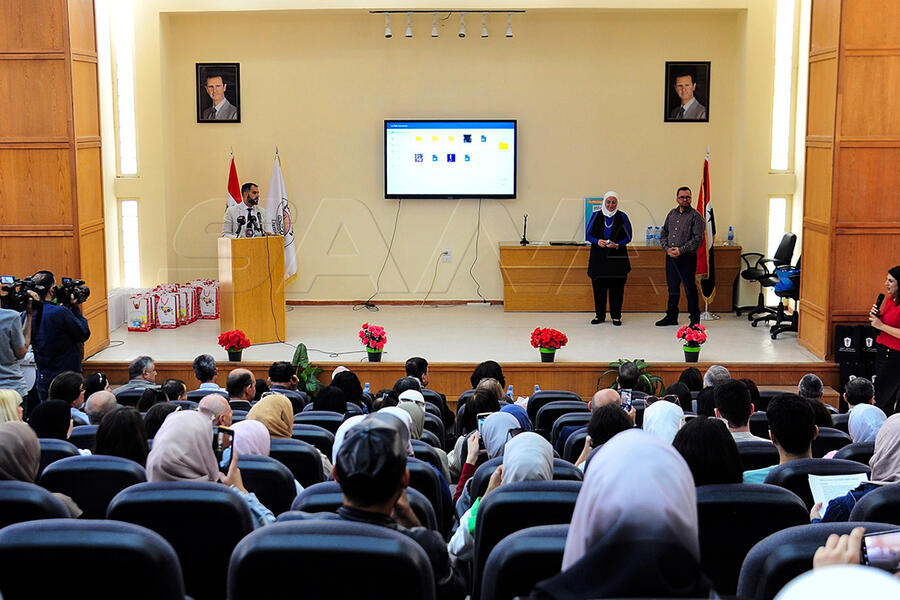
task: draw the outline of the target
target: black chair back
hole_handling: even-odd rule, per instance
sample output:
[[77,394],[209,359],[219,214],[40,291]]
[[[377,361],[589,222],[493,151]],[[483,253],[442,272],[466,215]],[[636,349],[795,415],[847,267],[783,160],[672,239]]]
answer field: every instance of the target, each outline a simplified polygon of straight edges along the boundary
[[181,410],[199,410],[199,403],[192,400],[171,400],[170,403],[176,406],[181,407]]
[[[328,481],[305,488],[296,498],[289,512],[283,513],[278,518],[279,522],[286,520],[298,520],[303,518],[298,511],[305,513],[334,512],[343,505],[343,494],[339,483],[334,481]],[[438,528],[437,520],[432,504],[423,494],[412,488],[407,488],[407,497],[411,507],[422,525],[437,532]]]
[[200,389],[187,392],[187,399],[193,401],[199,402],[204,397],[211,394],[217,394],[223,397],[226,401],[230,399],[227,392],[223,390],[198,390]]
[[505,484],[484,498],[479,506],[474,535],[473,582],[473,598],[488,598],[480,593],[482,575],[488,556],[493,548],[508,535],[524,528],[542,525],[569,524],[582,483],[575,481],[529,481]]
[[500,541],[490,552],[482,574],[481,591],[481,598],[503,600],[510,600],[516,597],[528,597],[537,583],[560,573],[569,525],[565,524],[531,527],[512,533]]
[[554,424],[559,417],[572,413],[577,413],[590,415],[589,405],[583,401],[567,400],[558,400],[546,403],[538,409],[534,423],[535,430],[543,435],[548,439],[550,439],[552,429]]
[[873,521],[892,524],[900,526],[900,486],[895,484],[882,486],[865,494],[855,505],[850,515],[850,521]]
[[411,440],[415,458],[429,463],[440,471],[442,470],[442,463],[438,454],[434,447],[420,440]]
[[119,405],[136,407],[141,396],[146,388],[141,388],[139,389],[133,389],[124,391],[120,393],[116,394],[116,400]]
[[781,459],[777,449],[773,443],[761,441],[742,441],[737,443],[738,453],[740,457],[742,465],[744,471],[759,469],[770,466],[777,465]]
[[64,518],[70,517],[69,511],[63,503],[49,491],[35,484],[17,481],[0,481],[0,529],[10,524],[41,519]]
[[320,454],[314,446],[304,441],[293,439],[271,439],[270,456],[288,468],[294,479],[304,487],[310,486],[325,480]]
[[792,260],[796,244],[796,234],[787,231],[783,236],[776,250],[773,260],[776,266],[788,265],[792,264]]
[[583,450],[586,442],[587,435],[587,429],[584,427],[572,433],[566,441],[563,454],[563,459],[574,464]]
[[90,455],[70,457],[54,462],[45,469],[40,477],[39,484],[50,491],[64,494],[70,497],[84,513],[81,518],[90,519],[102,519],[106,517],[107,508],[111,500],[122,490],[132,485],[146,482],[146,472],[144,467],[130,460],[115,456]]
[[446,437],[444,424],[440,417],[430,413],[425,413],[424,429],[431,432],[440,440],[445,440]]
[[246,455],[238,457],[238,465],[244,485],[248,491],[253,492],[259,501],[275,515],[288,511],[296,495],[296,488],[291,471],[276,459],[270,457]]
[[[184,600],[185,594],[178,557],[170,544],[155,532],[133,524],[107,520],[48,519],[15,524],[0,530],[0,562],[4,567],[2,591],[5,598],[64,598],[72,600],[88,600],[122,598],[124,589],[129,600]],[[74,584],[71,576],[48,574],[47,565],[62,565],[72,561],[73,557],[89,565],[106,565],[103,576],[94,578],[83,585]]]
[[840,430],[845,433],[849,434],[849,413],[833,414],[832,419],[835,428]]
[[865,527],[867,533],[879,532],[896,528],[896,526],[884,523],[850,521],[852,522],[807,524],[788,528],[770,535],[755,545],[746,556],[741,569],[738,583],[737,596],[749,600],[772,600],[781,589],[790,581],[801,574],[811,570],[813,555],[820,546],[824,546],[829,536],[834,533],[840,535],[849,534],[853,528],[860,526]]
[[424,495],[431,503],[437,519],[439,532],[446,536],[449,532],[452,525],[453,513],[453,507],[447,500],[441,488],[442,484],[437,473],[429,463],[410,456],[407,463],[410,474],[409,487],[415,489]]
[[39,474],[43,472],[47,465],[62,459],[69,457],[80,456],[78,449],[75,445],[67,441],[50,438],[40,438],[39,441],[41,450],[39,468]]
[[292,405],[293,414],[297,414],[302,411],[304,407],[308,404],[309,399],[308,395],[304,392],[296,390],[276,389],[271,389],[272,392],[283,395],[288,398]]
[[755,436],[759,437],[765,440],[770,439],[766,411],[758,410],[752,414],[749,421],[750,432]]
[[791,526],[808,524],[809,514],[802,500],[790,491],[773,485],[736,483],[732,484],[699,486],[697,490],[701,568],[713,581],[713,588],[721,595],[733,595],[737,587],[741,566],[748,551],[766,536]]
[[[484,495],[486,491],[491,476],[498,466],[502,464],[502,457],[498,457],[493,459],[488,460],[478,467],[472,479],[471,488],[471,496],[473,499]],[[572,463],[559,458],[554,458],[553,473],[553,481],[583,481],[583,472],[572,464]]]
[[819,458],[823,457],[828,453],[834,450],[838,450],[853,443],[853,441],[849,434],[835,428],[823,427],[819,427],[818,434],[812,443],[812,454],[814,458]]
[[563,428],[574,426],[581,427],[585,426],[589,423],[591,415],[590,411],[579,411],[560,415],[554,422],[550,432],[550,439],[551,443],[555,448]]
[[582,398],[574,392],[562,390],[542,390],[534,393],[530,398],[527,405],[527,409],[528,417],[537,429],[537,414],[540,408],[551,402],[563,400],[583,402]]
[[292,438],[310,443],[330,459],[331,458],[334,439],[333,433],[317,425],[302,423],[304,424],[294,424],[292,428]]
[[[303,598],[364,598],[378,600],[435,600],[435,585],[432,568],[428,557],[420,545],[405,535],[387,528],[364,523],[325,519],[312,519],[276,523],[257,530],[245,537],[235,549],[230,562],[228,578],[228,600],[284,599],[297,597],[298,592],[285,584],[285,574],[295,574],[303,583]],[[352,572],[348,572],[348,565],[352,565]]]
[[244,400],[229,400],[228,404],[232,410],[240,410],[249,411],[251,408],[251,402]]
[[813,505],[812,493],[809,486],[808,475],[838,475],[864,473],[868,474],[872,471],[868,466],[852,461],[835,459],[811,458],[792,461],[775,467],[767,476],[764,483],[776,485],[788,489],[801,498],[810,510]]
[[310,410],[299,413],[294,416],[294,424],[310,424],[319,426],[329,431],[334,434],[343,422],[345,418],[345,414],[329,411]]
[[855,461],[867,466],[874,453],[874,442],[859,442],[847,445],[837,451],[833,458]]
[[221,600],[225,595],[229,559],[234,548],[240,540],[254,530],[254,521],[249,506],[239,494],[222,484],[210,482],[179,481],[146,483],[135,485],[120,492],[109,504],[107,518],[143,526],[159,534],[174,548],[180,563],[186,592],[196,600]]
[[470,389],[463,392],[459,395],[457,400],[456,409],[457,419],[459,418],[460,410],[465,404],[474,394],[475,390],[474,389]]
[[422,433],[421,440],[435,448],[439,449],[443,449],[444,443],[431,431],[425,429]]
[[73,444],[80,449],[84,449],[93,451],[96,434],[99,425],[94,425],[81,425],[73,427],[72,431],[69,437],[69,442]]

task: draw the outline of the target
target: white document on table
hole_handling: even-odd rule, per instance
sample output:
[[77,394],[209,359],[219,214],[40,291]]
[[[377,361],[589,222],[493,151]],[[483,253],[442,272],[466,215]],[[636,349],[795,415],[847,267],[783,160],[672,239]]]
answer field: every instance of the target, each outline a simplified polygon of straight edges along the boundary
[[856,488],[863,482],[867,481],[868,477],[866,473],[860,473],[858,474],[836,475],[824,476],[808,475],[810,488],[812,493],[814,503],[822,503],[821,515],[824,515],[825,510],[832,499],[844,496],[850,491]]

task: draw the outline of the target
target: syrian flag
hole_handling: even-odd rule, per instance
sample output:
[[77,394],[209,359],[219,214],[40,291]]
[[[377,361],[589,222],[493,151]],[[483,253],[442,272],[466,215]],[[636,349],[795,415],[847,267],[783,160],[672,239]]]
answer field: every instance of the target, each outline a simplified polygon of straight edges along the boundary
[[298,269],[294,236],[293,221],[291,215],[281,167],[280,157],[276,148],[276,155],[268,189],[268,194],[266,206],[266,218],[270,221],[273,234],[284,236],[284,258],[285,280],[289,280],[296,275]]
[[711,303],[715,293],[715,266],[713,250],[714,239],[716,234],[716,228],[714,215],[710,199],[709,174],[709,156],[708,152],[704,160],[701,186],[697,210],[704,216],[706,225],[701,246],[698,250],[696,275],[700,293],[706,303]]
[[237,173],[233,153],[231,157],[227,188],[227,208],[228,208],[242,202],[242,197],[240,191],[240,185]]

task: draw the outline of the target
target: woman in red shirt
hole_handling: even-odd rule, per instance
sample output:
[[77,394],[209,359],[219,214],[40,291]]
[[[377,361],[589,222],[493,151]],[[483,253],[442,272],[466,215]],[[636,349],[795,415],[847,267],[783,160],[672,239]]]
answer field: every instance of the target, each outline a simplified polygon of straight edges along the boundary
[[876,405],[889,416],[894,412],[900,385],[900,287],[897,282],[900,278],[900,265],[889,269],[885,284],[887,298],[881,307],[873,305],[869,318],[872,326],[881,332],[876,339],[878,345],[878,355],[876,365],[876,375],[874,379]]

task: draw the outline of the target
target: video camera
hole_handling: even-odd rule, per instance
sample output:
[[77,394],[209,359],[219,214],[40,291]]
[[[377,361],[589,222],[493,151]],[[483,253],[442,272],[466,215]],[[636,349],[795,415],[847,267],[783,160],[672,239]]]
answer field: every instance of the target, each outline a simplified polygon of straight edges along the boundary
[[[26,311],[28,300],[32,298],[27,292],[33,291],[42,299],[46,291],[46,287],[38,285],[29,278],[22,280],[17,279],[13,276],[9,275],[4,275],[0,277],[0,290],[5,293],[2,297],[2,307],[19,312]],[[35,309],[41,306],[41,302],[34,302]]]
[[90,288],[85,285],[85,281],[80,279],[74,279],[67,277],[62,277],[61,283],[53,288],[53,301],[59,305],[69,307],[82,304],[87,300],[90,294]]

